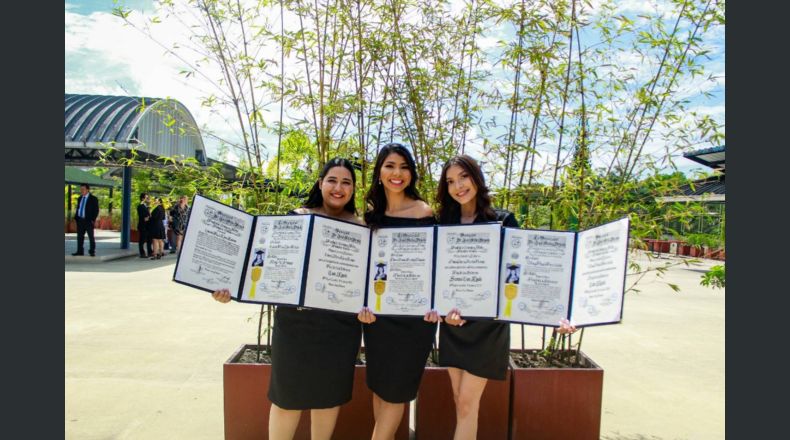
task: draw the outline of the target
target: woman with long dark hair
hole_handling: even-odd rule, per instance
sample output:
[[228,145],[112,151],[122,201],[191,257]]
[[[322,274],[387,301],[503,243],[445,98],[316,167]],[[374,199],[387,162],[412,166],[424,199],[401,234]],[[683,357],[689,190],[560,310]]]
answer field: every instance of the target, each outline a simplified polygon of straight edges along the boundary
[[[439,364],[448,367],[456,410],[456,426],[454,439],[476,439],[479,402],[488,379],[504,380],[508,364],[510,341],[510,329],[508,323],[492,321],[466,321],[461,316],[462,311],[455,308],[449,312],[440,326],[439,347]],[[512,212],[492,208],[490,195],[482,171],[474,159],[466,155],[452,157],[443,167],[437,194],[439,205],[439,223],[444,224],[463,224],[499,221],[505,226],[520,227]]]
[[[362,321],[367,365],[366,371],[367,385],[373,392],[373,406],[375,421],[373,439],[392,439],[401,421],[405,403],[414,399],[436,334],[436,322],[440,319],[434,310],[423,317],[377,317],[367,308],[363,308],[357,317]],[[434,225],[433,209],[420,197],[416,185],[419,178],[413,157],[407,148],[400,144],[392,143],[381,148],[376,159],[371,186],[366,196],[368,207],[365,217],[366,224],[373,229],[389,226],[415,226]]]
[[[293,439],[302,410],[311,410],[311,439],[331,439],[341,404],[351,401],[355,362],[361,339],[361,327],[357,317],[347,314],[289,306],[278,306],[275,314],[272,344],[272,371],[268,396],[272,403],[269,418],[269,438],[273,440]],[[328,162],[310,191],[306,203],[288,214],[308,214],[313,213],[361,224],[361,220],[357,217],[354,202],[356,179],[353,166],[347,159],[335,158]],[[216,300],[225,303],[230,301],[230,293],[226,288],[213,294]]]

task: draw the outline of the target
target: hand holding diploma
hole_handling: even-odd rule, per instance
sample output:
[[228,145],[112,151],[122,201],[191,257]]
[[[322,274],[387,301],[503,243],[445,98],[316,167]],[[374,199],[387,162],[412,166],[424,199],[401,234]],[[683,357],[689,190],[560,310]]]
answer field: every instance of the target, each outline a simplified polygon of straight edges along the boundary
[[559,321],[561,327],[557,328],[557,332],[560,334],[572,334],[576,332],[577,328],[573,325],[566,319],[563,319]]
[[455,326],[463,326],[466,322],[461,316],[460,312],[457,308],[453,308],[445,317],[444,320],[447,324]]
[[218,290],[217,290],[212,293],[212,297],[217,301],[221,303],[226,303],[230,301],[231,299],[231,295],[229,289],[220,289]]
[[434,310],[431,310],[424,315],[424,321],[434,323],[438,322],[442,322],[442,318],[439,316],[438,311]]
[[374,322],[375,322],[376,318],[375,314],[367,307],[363,307],[358,314],[358,320],[366,324],[370,324]]

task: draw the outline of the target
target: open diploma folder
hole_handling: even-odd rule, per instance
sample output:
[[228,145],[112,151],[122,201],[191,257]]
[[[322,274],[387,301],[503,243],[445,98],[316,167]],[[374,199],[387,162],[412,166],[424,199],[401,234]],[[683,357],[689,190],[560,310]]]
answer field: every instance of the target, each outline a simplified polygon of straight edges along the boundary
[[[457,306],[464,317],[552,325],[571,314],[572,305],[568,303],[577,288],[571,280],[577,255],[576,241],[590,232],[620,224],[625,235],[617,246],[591,249],[603,259],[622,262],[621,273],[615,273],[604,267],[608,289],[619,275],[617,322],[621,313],[628,225],[626,219],[580,233],[526,230],[502,228],[500,223],[460,225],[381,228],[373,231],[364,226],[313,214],[277,216],[254,216],[200,196],[195,196],[173,280],[208,292],[228,287],[234,301],[308,307],[356,314],[365,304],[377,315],[421,316],[435,307],[442,316]],[[557,253],[547,253],[548,259],[524,252],[528,241],[522,233],[560,235],[569,245],[559,259],[565,266],[542,272],[528,265],[534,262],[556,265]],[[533,286],[556,279],[561,286],[534,291],[539,297],[533,297]],[[524,240],[518,250],[508,245],[515,237]],[[594,298],[602,287],[595,284],[587,296]],[[540,320],[524,311],[533,309],[541,311]],[[599,322],[593,317],[586,325],[614,322]],[[557,298],[550,307],[543,298]],[[600,282],[599,277],[586,275],[594,283]],[[597,301],[598,310],[604,307],[604,301]],[[553,309],[556,303],[563,306],[562,311]]]
[[551,326],[556,326],[564,317],[577,327],[616,323],[621,321],[622,315],[629,235],[629,222],[628,217],[580,232],[535,230],[504,228],[499,285],[498,318],[504,320],[521,323]]

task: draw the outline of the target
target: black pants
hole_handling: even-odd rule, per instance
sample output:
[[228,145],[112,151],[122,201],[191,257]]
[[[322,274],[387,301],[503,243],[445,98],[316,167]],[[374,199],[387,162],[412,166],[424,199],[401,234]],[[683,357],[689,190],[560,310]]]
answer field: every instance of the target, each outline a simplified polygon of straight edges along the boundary
[[78,217],[76,218],[77,230],[77,253],[84,254],[84,236],[86,231],[89,239],[89,253],[94,255],[95,250],[94,225],[92,221],[82,218]]
[[147,255],[153,255],[152,242],[150,234],[145,225],[142,226],[138,225],[139,238],[138,241],[139,252],[141,256],[147,256],[145,251],[147,248]]

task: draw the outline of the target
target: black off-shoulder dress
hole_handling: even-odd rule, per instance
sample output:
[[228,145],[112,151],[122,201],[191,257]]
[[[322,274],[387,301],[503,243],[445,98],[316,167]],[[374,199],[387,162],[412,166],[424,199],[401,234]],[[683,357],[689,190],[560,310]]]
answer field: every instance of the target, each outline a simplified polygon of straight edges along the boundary
[[[443,322],[440,326],[439,347],[439,362],[441,366],[458,368],[467,371],[473,375],[489,379],[504,380],[507,371],[510,342],[510,327],[508,323],[483,320],[468,320],[463,326],[451,326]],[[520,227],[514,215],[508,211],[496,210],[497,220],[502,222],[503,226],[514,227]],[[476,220],[475,223],[484,222]]]
[[351,400],[355,364],[361,341],[361,325],[356,315],[287,306],[278,306],[275,313],[272,340],[272,370],[268,398],[280,408],[292,410],[301,409],[321,409],[335,407]]
[[[437,324],[424,321],[422,317],[400,317],[378,316],[373,324],[363,324],[363,332],[367,364],[366,373],[368,387],[382,399],[391,403],[403,403],[411,401],[416,397],[427,359],[435,339]],[[433,217],[417,219],[385,216],[381,226],[425,226],[432,225],[436,222]]]

